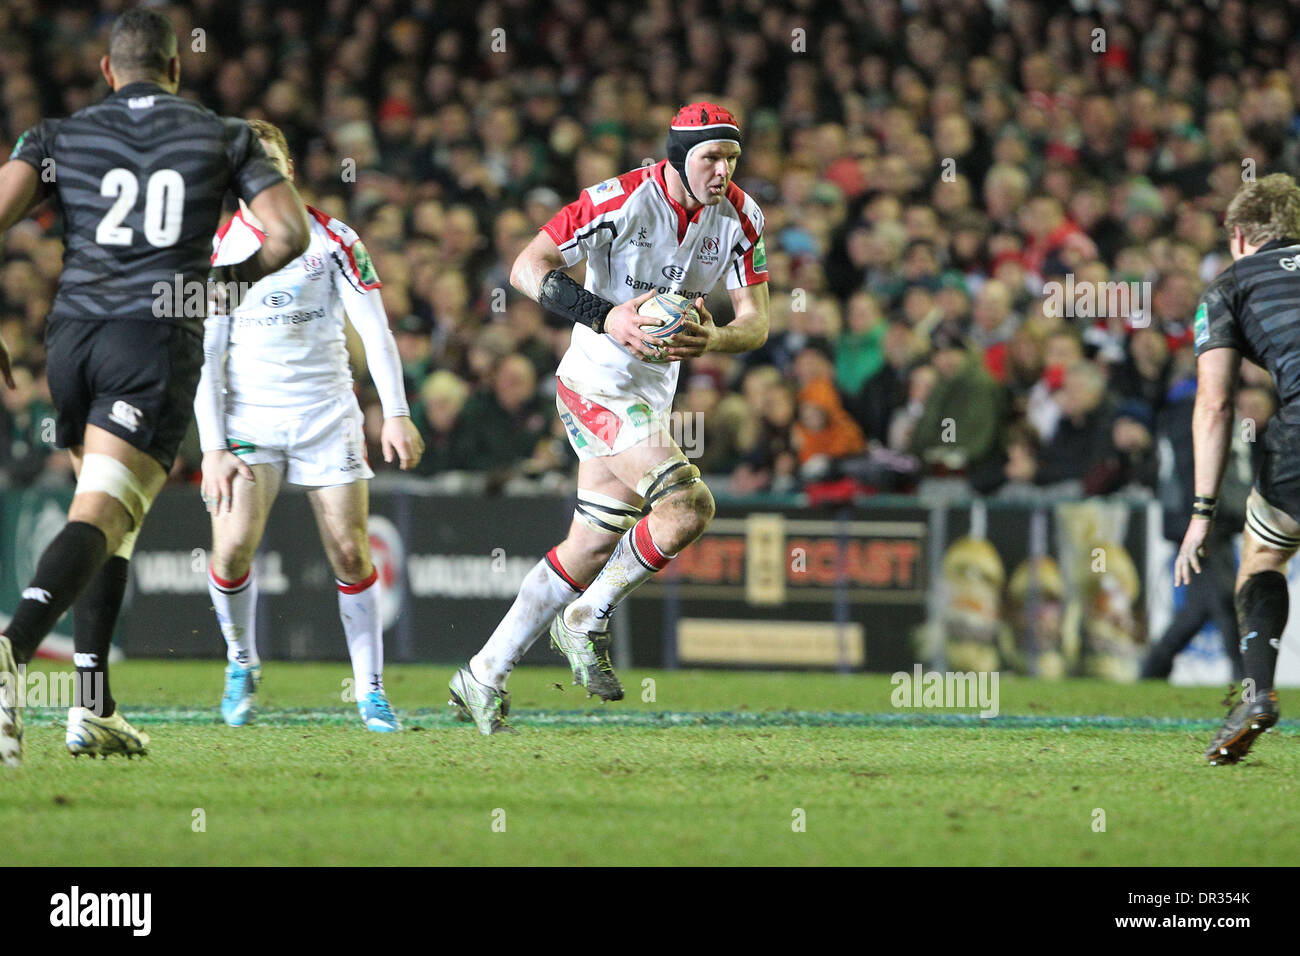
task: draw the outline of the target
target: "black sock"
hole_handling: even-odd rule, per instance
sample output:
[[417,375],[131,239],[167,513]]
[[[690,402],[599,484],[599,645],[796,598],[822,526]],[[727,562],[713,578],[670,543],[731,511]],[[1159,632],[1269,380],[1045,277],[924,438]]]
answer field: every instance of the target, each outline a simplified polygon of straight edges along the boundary
[[11,640],[16,661],[21,664],[30,661],[36,649],[95,574],[106,558],[107,542],[104,533],[97,527],[87,522],[71,521],[53,539],[42,554],[35,573],[4,632]]
[[108,558],[74,605],[75,658],[77,674],[77,705],[89,708],[98,716],[107,717],[113,714],[116,707],[109,688],[108,659],[112,637],[128,581],[129,559],[117,555]]
[[1253,681],[1256,693],[1263,693],[1273,689],[1274,673],[1281,637],[1286,624],[1289,610],[1289,593],[1285,576],[1276,571],[1264,571],[1250,576],[1242,587],[1236,598],[1239,623],[1242,639],[1241,647],[1245,679]]

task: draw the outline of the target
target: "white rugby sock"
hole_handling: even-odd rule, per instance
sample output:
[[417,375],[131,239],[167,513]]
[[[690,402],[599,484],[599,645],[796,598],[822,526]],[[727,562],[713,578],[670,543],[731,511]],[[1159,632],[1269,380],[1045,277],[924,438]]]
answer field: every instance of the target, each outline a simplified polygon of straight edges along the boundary
[[563,571],[554,548],[525,577],[515,601],[482,649],[470,660],[470,669],[473,676],[482,683],[504,688],[508,677],[516,664],[539,637],[546,632],[555,616],[570,602],[581,594],[581,586]]
[[353,668],[355,699],[360,702],[372,691],[383,692],[383,627],[380,603],[381,587],[378,581],[378,572],[375,568],[368,577],[354,584],[337,581],[339,610]]
[[260,664],[255,642],[255,620],[258,591],[256,576],[251,568],[242,578],[228,580],[218,577],[210,566],[208,578],[208,589],[221,630],[227,644],[227,660],[244,668]]
[[591,632],[607,631],[613,610],[637,587],[668,564],[674,555],[666,555],[655,545],[651,537],[646,516],[621,537],[613,553],[600,573],[579,599],[570,604],[565,613],[565,623],[575,630]]

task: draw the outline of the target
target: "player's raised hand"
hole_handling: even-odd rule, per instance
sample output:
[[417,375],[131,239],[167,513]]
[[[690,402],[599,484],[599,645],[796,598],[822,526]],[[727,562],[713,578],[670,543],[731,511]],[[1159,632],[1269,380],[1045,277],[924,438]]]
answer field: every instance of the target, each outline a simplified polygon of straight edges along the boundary
[[641,331],[640,325],[651,323],[638,314],[639,306],[656,293],[651,290],[611,309],[605,320],[605,332],[639,358],[646,360],[660,360],[661,356],[658,346]]
[[699,316],[699,323],[687,320],[679,331],[666,341],[666,358],[670,361],[677,361],[696,357],[712,349],[713,342],[717,329],[711,315],[706,308],[702,297],[698,297],[692,305]]
[[409,417],[401,416],[385,419],[381,432],[381,445],[385,461],[391,463],[396,455],[401,470],[410,470],[417,466],[425,449],[424,441]]
[[233,483],[236,475],[250,482],[256,481],[254,474],[249,466],[228,450],[204,451],[202,465],[201,497],[209,514],[231,513],[233,496]]
[[11,389],[17,388],[12,374],[11,359],[7,345],[2,337],[0,337],[0,371],[7,386]]

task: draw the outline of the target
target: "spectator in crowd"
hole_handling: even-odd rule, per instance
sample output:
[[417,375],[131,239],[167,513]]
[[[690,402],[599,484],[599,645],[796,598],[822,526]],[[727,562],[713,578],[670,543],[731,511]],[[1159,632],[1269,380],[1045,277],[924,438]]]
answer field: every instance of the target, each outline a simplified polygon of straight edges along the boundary
[[546,327],[542,308],[528,297],[512,293],[512,298],[505,314],[506,327],[513,339],[513,351],[529,359],[539,376],[551,380],[557,367],[555,336]]
[[416,474],[431,475],[463,468],[464,464],[460,450],[456,443],[458,435],[464,434],[457,429],[459,417],[469,395],[469,389],[465,382],[448,370],[438,370],[427,377],[421,386],[419,394],[421,433],[425,443],[425,454],[416,470]]
[[879,371],[884,364],[883,341],[886,325],[878,300],[867,290],[858,290],[848,298],[847,329],[839,338],[835,351],[836,384],[843,393],[851,395],[857,394],[868,380]]
[[1006,441],[1006,457],[1002,471],[1003,482],[997,492],[997,497],[1009,500],[1039,500],[1036,478],[1041,464],[1043,450],[1041,441],[1034,428],[1024,421],[1018,421],[1008,429]]
[[1200,285],[1194,275],[1182,272],[1169,272],[1160,276],[1154,286],[1152,297],[1152,327],[1165,335],[1169,351],[1192,344],[1193,318],[1200,293]]
[[1009,405],[1009,413],[1014,421],[1026,419],[1030,393],[1044,373],[1044,337],[1041,328],[1025,324],[1019,327],[1005,347],[995,346],[985,353],[986,365],[993,377],[1005,387]]
[[911,366],[925,351],[918,338],[905,322],[892,322],[887,326],[882,342],[883,364],[875,374],[866,380],[856,395],[850,398],[848,406],[868,437],[878,441],[886,441],[890,423],[895,413],[906,404],[908,397],[908,373]]
[[782,381],[762,389],[763,410],[754,446],[749,449],[745,459],[733,475],[732,490],[739,494],[749,494],[757,491],[788,492],[797,488],[799,463],[793,436],[797,405],[793,389]]
[[931,359],[937,378],[911,439],[910,452],[924,463],[927,473],[933,476],[981,476],[991,464],[994,468],[1000,451],[999,434],[1002,422],[1002,392],[984,368],[981,359],[968,349],[966,341],[956,332],[941,328],[932,337],[933,353]]
[[1042,374],[1038,381],[1027,393],[1025,413],[1027,421],[1034,427],[1041,439],[1049,445],[1053,439],[1062,413],[1062,405],[1058,398],[1058,393],[1064,384],[1067,370],[1083,360],[1082,343],[1077,333],[1071,327],[1061,326],[1046,337],[1043,349]]
[[[1019,326],[1018,317],[1013,313],[1011,292],[1003,282],[992,280],[983,284],[975,300],[969,337],[973,346],[987,353],[995,346],[1009,341]],[[1004,377],[991,368],[990,373],[1000,380]]]
[[686,382],[676,410],[678,444],[703,474],[730,474],[740,461],[744,441],[749,437],[746,426],[748,411],[745,400],[738,395],[726,393],[720,386],[720,377],[701,370]]
[[920,364],[913,367],[908,374],[908,388],[906,404],[894,412],[889,424],[886,445],[890,450],[905,454],[910,447],[916,426],[923,416],[927,402],[934,389],[938,377],[934,367],[929,364]]
[[838,461],[863,453],[866,445],[861,429],[845,410],[835,386],[831,361],[823,342],[803,349],[795,361],[795,376],[799,383],[797,420],[793,429],[793,439],[799,462],[801,478],[806,481],[822,480],[834,475]]
[[1130,399],[1119,403],[1111,427],[1111,450],[1104,460],[1089,472],[1084,491],[1090,494],[1106,494],[1125,489],[1144,495],[1153,493],[1157,479],[1158,463],[1154,440],[1155,413],[1145,401]]
[[1153,416],[1158,413],[1168,388],[1172,359],[1165,336],[1157,329],[1148,327],[1133,330],[1128,340],[1124,363],[1114,370],[1112,377],[1112,391],[1122,399],[1143,403]]
[[1022,227],[1027,239],[1021,256],[1028,271],[1040,276],[1061,275],[1072,271],[1072,265],[1096,258],[1096,246],[1081,229],[1066,216],[1059,199],[1049,195],[1039,195],[1032,198],[1020,212]]
[[1106,461],[1111,451],[1111,428],[1113,413],[1106,401],[1106,380],[1096,366],[1084,360],[1078,360],[1065,371],[1062,387],[1054,395],[1060,411],[1059,420],[1050,440],[1045,443],[1041,462],[1035,477],[1036,483],[1046,486],[1069,485],[1055,490],[1063,493],[1083,493],[1092,470]]
[[407,314],[397,321],[394,328],[394,337],[397,347],[402,368],[404,382],[408,397],[415,395],[421,384],[431,371],[431,359],[432,345],[429,325],[413,314]]
[[529,461],[548,432],[554,406],[541,400],[536,393],[536,372],[525,357],[511,354],[500,360],[491,376],[491,385],[481,389],[466,401],[457,420],[454,442],[459,466],[471,471],[513,472]]

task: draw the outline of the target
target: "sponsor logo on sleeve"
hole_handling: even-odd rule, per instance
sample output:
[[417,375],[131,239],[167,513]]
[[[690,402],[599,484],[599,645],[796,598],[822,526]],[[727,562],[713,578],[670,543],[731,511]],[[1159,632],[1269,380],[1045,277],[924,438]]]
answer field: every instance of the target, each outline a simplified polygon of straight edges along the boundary
[[597,205],[623,194],[624,190],[618,179],[610,179],[587,188],[587,192],[593,203]]
[[767,264],[765,248],[765,238],[760,236],[754,247],[753,258],[753,268],[756,273],[761,273],[767,271]]
[[1194,340],[1197,347],[1201,346],[1207,342],[1209,338],[1207,305],[1202,302],[1199,305],[1194,318]]
[[352,247],[352,254],[357,266],[360,278],[363,284],[369,285],[377,282],[378,278],[374,268],[372,260],[362,241],[358,239]]

